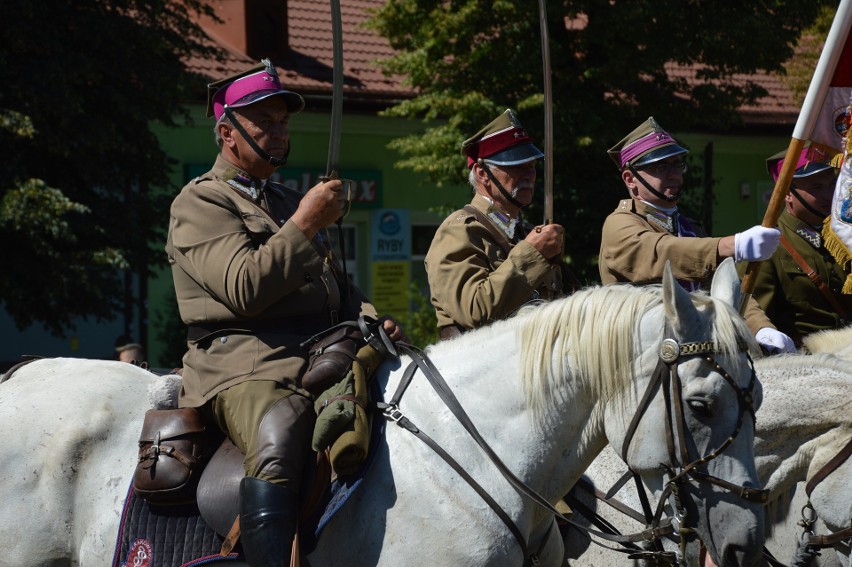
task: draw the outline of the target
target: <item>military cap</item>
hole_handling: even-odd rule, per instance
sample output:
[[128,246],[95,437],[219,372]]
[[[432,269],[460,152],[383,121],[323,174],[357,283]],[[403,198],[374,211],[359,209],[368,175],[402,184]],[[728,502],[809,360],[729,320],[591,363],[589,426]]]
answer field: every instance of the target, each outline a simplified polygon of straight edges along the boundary
[[519,165],[537,159],[543,158],[544,154],[532,143],[532,139],[521,124],[513,110],[507,109],[504,113],[484,127],[474,135],[463,142],[462,147],[462,153],[468,157],[468,169],[480,159],[491,164],[503,166]]
[[[793,176],[794,179],[807,177],[826,170],[833,169],[833,166],[829,163],[832,156],[827,152],[816,146],[811,146],[810,141],[807,141],[799,156]],[[780,175],[786,156],[786,150],[783,150],[767,158],[766,163],[768,173],[772,176],[774,182]]]
[[299,94],[283,89],[276,69],[269,59],[263,59],[261,63],[241,73],[228,77],[207,85],[208,93],[207,116],[215,116],[216,120],[220,119],[225,109],[246,106],[272,96],[279,95],[284,97],[290,114],[294,114],[303,110],[305,105],[304,100]]
[[676,155],[688,153],[688,150],[680,146],[677,141],[660,126],[653,117],[649,118],[606,152],[621,170],[627,167],[640,167]]

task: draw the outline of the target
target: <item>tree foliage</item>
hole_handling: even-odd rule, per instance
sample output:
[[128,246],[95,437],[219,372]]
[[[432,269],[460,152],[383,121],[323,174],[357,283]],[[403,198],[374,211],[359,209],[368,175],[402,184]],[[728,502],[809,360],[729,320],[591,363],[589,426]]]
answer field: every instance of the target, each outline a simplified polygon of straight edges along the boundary
[[162,257],[160,227],[166,227],[168,198],[148,189],[167,186],[169,161],[148,125],[157,122],[168,125],[188,117],[181,104],[204,96],[189,89],[204,82],[188,73],[183,62],[190,56],[208,57],[214,54],[190,16],[195,12],[210,13],[210,8],[198,0],[77,0],[73,2],[10,0],[4,4],[4,24],[0,30],[0,148],[0,227],[4,276],[0,281],[0,302],[22,328],[36,322],[60,336],[77,316],[111,320],[124,301],[120,270],[139,268]]
[[[568,249],[575,267],[587,281],[597,280],[596,263],[601,223],[625,190],[605,151],[651,114],[672,133],[694,129],[725,131],[739,126],[738,106],[754,102],[766,92],[758,85],[742,78],[760,70],[782,72],[802,29],[813,21],[821,3],[810,0],[756,0],[750,3],[725,0],[565,0],[548,2],[554,133],[554,196],[556,221],[568,227]],[[428,174],[432,183],[461,183],[465,164],[460,152],[460,142],[509,106],[518,110],[523,123],[537,140],[543,140],[543,82],[538,3],[530,0],[389,0],[374,16],[369,24],[390,42],[397,55],[381,63],[387,72],[404,76],[420,94],[389,109],[388,114],[420,119],[430,124],[423,133],[400,139],[393,145],[403,156],[399,165]],[[673,66],[689,66],[696,70],[697,81],[689,80]],[[542,214],[534,207],[527,215],[537,220]]]

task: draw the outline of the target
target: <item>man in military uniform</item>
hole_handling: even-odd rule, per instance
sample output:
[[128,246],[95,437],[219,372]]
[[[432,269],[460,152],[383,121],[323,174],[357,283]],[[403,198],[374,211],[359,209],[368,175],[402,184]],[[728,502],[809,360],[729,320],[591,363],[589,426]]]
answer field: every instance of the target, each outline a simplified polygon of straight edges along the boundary
[[[307,457],[315,418],[312,402],[298,383],[307,361],[298,343],[340,321],[376,313],[358,289],[346,285],[329,248],[326,228],[343,214],[344,196],[340,180],[321,182],[302,196],[268,179],[285,162],[290,150],[289,119],[305,107],[301,96],[282,88],[276,69],[265,59],[260,65],[208,86],[208,116],[216,116],[215,138],[220,151],[212,170],[189,182],[173,201],[166,249],[172,270],[181,319],[189,326],[188,351],[183,360],[183,387],[180,397],[180,407],[197,407],[217,424],[245,454],[245,476],[240,485],[240,522],[242,547],[247,561],[252,567],[289,565],[290,547],[295,532],[300,484]],[[400,337],[400,329],[389,319],[383,324],[392,339]]]
[[441,337],[445,339],[509,316],[526,302],[535,299],[551,299],[563,295],[561,260],[564,228],[556,224],[541,225],[527,232],[520,211],[532,202],[536,176],[535,162],[544,157],[511,109],[507,110],[462,144],[462,152],[468,159],[469,182],[475,192],[471,203],[447,217],[438,229],[425,259],[425,264]]
[[[849,323],[852,312],[852,295],[843,295],[841,290],[848,274],[844,269],[824,247],[821,233],[823,222],[830,213],[833,195],[838,172],[834,167],[816,160],[827,158],[817,148],[805,147],[800,154],[790,190],[785,198],[785,210],[780,214],[781,244],[769,260],[761,263],[755,282],[753,296],[778,329],[789,335],[800,346],[804,335],[823,330],[836,329]],[[787,152],[783,151],[768,158],[767,169],[776,182]]]
[[[777,229],[755,226],[739,234],[723,237],[708,237],[698,224],[678,212],[677,203],[682,193],[683,177],[688,167],[683,158],[688,152],[651,117],[616,144],[607,152],[618,168],[631,198],[622,200],[604,222],[599,260],[599,270],[602,283],[631,282],[638,284],[659,283],[665,263],[670,261],[674,276],[690,292],[709,284],[719,262],[728,257],[734,257],[737,262],[764,260],[771,256],[778,244],[780,233]],[[793,352],[795,347],[790,337],[778,331],[752,299],[744,315],[748,325],[763,348],[770,352]]]

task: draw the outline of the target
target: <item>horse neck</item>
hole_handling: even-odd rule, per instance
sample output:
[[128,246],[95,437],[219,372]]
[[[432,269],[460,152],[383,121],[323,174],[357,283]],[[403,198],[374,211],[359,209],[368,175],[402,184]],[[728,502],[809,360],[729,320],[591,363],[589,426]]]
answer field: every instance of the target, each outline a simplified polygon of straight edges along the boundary
[[[550,500],[561,499],[601,447],[602,427],[598,427],[597,440],[590,432],[589,415],[593,406],[588,400],[578,398],[566,387],[559,389],[560,404],[564,411],[552,412],[545,425],[536,425],[532,412],[524,401],[517,332],[507,325],[495,326],[495,330],[478,330],[475,337],[465,336],[430,347],[428,354],[478,431],[507,467],[524,482]],[[494,470],[490,464],[420,371],[417,371],[399,406],[414,423],[452,453],[455,458],[468,454],[471,466]],[[410,359],[404,356],[400,367],[389,375],[386,400],[392,395]],[[438,439],[439,431],[450,431],[446,439]]]
[[764,399],[757,416],[757,428],[755,436],[756,461],[761,482],[774,493],[784,490],[797,482],[805,480],[810,465],[815,456],[822,454],[825,447],[829,447],[839,428],[849,428],[848,410],[847,405],[850,377],[822,364],[824,357],[800,355],[760,361],[756,363],[757,372],[763,385]]

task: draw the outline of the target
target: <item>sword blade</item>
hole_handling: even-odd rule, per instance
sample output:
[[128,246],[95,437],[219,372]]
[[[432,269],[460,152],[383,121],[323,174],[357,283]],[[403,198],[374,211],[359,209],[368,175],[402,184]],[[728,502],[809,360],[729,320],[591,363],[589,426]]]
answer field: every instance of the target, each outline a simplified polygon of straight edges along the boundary
[[331,120],[326,175],[326,179],[339,179],[339,161],[342,115],[343,95],[343,56],[342,33],[342,19],[339,0],[330,0],[333,48],[333,79]]
[[544,139],[544,224],[550,224],[553,220],[553,126],[552,103],[551,71],[549,41],[546,6],[546,0],[538,0],[541,36],[544,84],[544,116],[545,122]]

